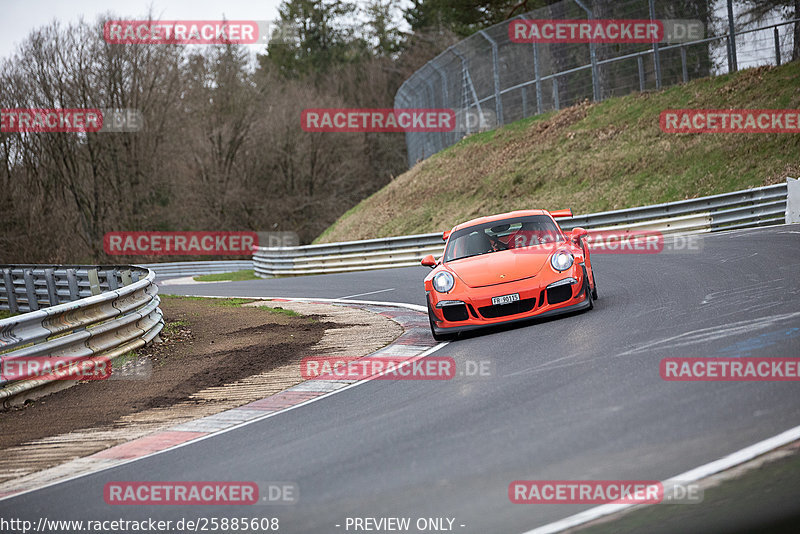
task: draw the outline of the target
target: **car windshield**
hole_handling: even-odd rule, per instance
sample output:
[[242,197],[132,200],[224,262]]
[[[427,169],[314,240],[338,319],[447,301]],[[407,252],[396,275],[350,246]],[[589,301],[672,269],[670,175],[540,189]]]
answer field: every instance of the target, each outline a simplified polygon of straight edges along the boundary
[[534,215],[532,216],[512,218],[464,228],[453,233],[449,239],[444,256],[445,262],[506,250],[523,248],[564,241],[563,236],[550,217],[545,215]]

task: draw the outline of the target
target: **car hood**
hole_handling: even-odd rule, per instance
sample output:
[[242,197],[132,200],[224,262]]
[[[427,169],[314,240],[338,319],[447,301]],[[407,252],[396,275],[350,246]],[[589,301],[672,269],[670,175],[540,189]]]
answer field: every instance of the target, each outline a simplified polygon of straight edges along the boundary
[[534,276],[539,272],[548,260],[553,250],[551,246],[541,249],[532,247],[522,250],[506,250],[454,261],[448,262],[447,267],[453,271],[460,279],[470,287],[475,288],[515,281]]

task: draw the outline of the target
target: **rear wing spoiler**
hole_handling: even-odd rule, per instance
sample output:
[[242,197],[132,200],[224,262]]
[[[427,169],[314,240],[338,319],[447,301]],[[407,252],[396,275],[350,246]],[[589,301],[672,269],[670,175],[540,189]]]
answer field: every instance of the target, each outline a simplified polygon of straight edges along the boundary
[[573,215],[571,211],[571,209],[563,209],[561,210],[548,211],[553,218],[561,218],[572,217]]

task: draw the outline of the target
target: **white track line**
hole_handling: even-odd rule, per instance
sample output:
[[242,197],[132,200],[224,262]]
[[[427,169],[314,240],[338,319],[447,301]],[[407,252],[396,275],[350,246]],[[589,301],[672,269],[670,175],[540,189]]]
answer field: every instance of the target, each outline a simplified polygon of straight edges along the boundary
[[[148,458],[208,439],[216,437],[227,432],[241,428],[293,410],[372,381],[368,378],[348,385],[300,403],[241,423],[173,446],[162,450],[138,457],[126,460],[91,471],[78,474],[4,497],[0,497],[0,501],[14,498],[37,491],[108,470],[126,465],[143,459]],[[422,308],[422,311],[428,312],[425,307],[403,303],[384,303],[365,301],[357,302],[363,304],[400,307],[412,309]],[[414,360],[425,357],[448,345],[450,342],[442,342],[413,357]],[[309,301],[318,301],[333,302],[339,299],[306,299],[283,297],[273,297],[286,300]],[[244,298],[242,297],[203,297],[208,298]],[[341,301],[345,303],[354,303],[357,301]],[[264,299],[264,297],[251,297],[255,299]]]
[[[779,434],[735,452],[715,461],[703,465],[663,481],[663,485],[679,482],[683,483],[694,482],[746,462],[780,447],[800,439],[800,425]],[[587,523],[596,519],[636,506],[636,504],[605,504],[525,532],[524,534],[549,534],[558,532]]]
[[384,292],[393,291],[397,288],[390,288],[388,289],[384,289],[370,292],[357,294],[353,295],[339,297],[339,299],[348,299],[353,297],[370,295]]

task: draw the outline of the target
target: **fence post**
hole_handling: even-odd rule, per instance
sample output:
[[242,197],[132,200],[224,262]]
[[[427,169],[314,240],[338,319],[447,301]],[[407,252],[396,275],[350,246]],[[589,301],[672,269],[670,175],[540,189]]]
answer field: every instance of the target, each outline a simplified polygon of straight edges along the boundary
[[[452,109],[452,106],[450,102],[448,88],[448,80],[445,72],[432,61],[430,62],[431,66],[439,75],[441,79],[442,87],[443,107]],[[455,128],[450,132],[443,132],[442,136],[450,138],[449,144],[455,143]]]
[[727,34],[726,39],[726,48],[728,64],[729,69],[728,70],[729,74],[735,71],[735,68],[733,64],[733,58],[731,46],[731,36]]
[[527,118],[528,114],[527,105],[527,91],[525,86],[523,86],[519,89],[521,90],[521,94],[523,113],[522,112],[523,118]]
[[[483,123],[483,112],[473,83],[469,71],[469,67],[468,60],[453,45],[449,50],[461,60],[462,66],[462,74],[463,78],[462,82],[464,90],[464,101],[467,102],[471,93],[474,104],[478,111],[481,123]],[[467,124],[467,134],[471,133],[469,126]],[[471,104],[465,109],[468,109],[473,106]]]
[[552,79],[553,81],[553,94],[554,106],[556,111],[560,110],[559,96],[558,83],[557,77],[554,76]]
[[[431,109],[436,108],[436,104],[435,99],[436,97],[436,93],[434,89],[433,84],[427,75],[424,79],[426,89],[426,93],[430,95],[429,105],[424,107]],[[436,152],[441,151],[444,147],[444,143],[442,139],[443,133],[441,132],[437,132],[438,134],[432,139],[433,149]]]
[[735,72],[738,70],[736,45],[735,38],[736,35],[735,30],[733,8],[733,0],[727,0],[727,7],[729,27],[729,37],[730,49],[729,47],[730,58],[729,71]]
[[[662,84],[661,71],[660,66],[660,62],[659,43],[654,41],[652,50],[653,54],[654,62],[654,68],[656,80],[656,89],[660,91]],[[654,0],[649,0],[649,13],[651,21],[656,19],[655,12]]]
[[[596,53],[596,45],[592,40],[589,44],[592,77],[593,99],[595,101],[600,101],[599,74]],[[578,6],[585,11],[589,20],[593,20],[594,18],[593,12],[580,0],[574,0]]]
[[680,47],[682,66],[682,75],[684,84],[688,83],[687,53],[685,45]]
[[645,89],[645,79],[644,72],[643,57],[640,55],[637,56],[637,61],[639,81],[640,92],[643,92]]
[[492,63],[494,87],[495,105],[496,118],[498,127],[504,124],[503,118],[502,97],[500,91],[499,66],[498,53],[497,44],[483,29],[478,32],[491,44],[492,50]]
[[537,114],[542,114],[542,92],[540,76],[539,63],[538,47],[538,43],[534,42],[533,44],[534,58],[534,70],[536,85]]
[[779,66],[781,65],[781,57],[780,48],[779,35],[779,31],[777,27],[775,27],[774,30],[775,55],[776,59],[776,65]]

